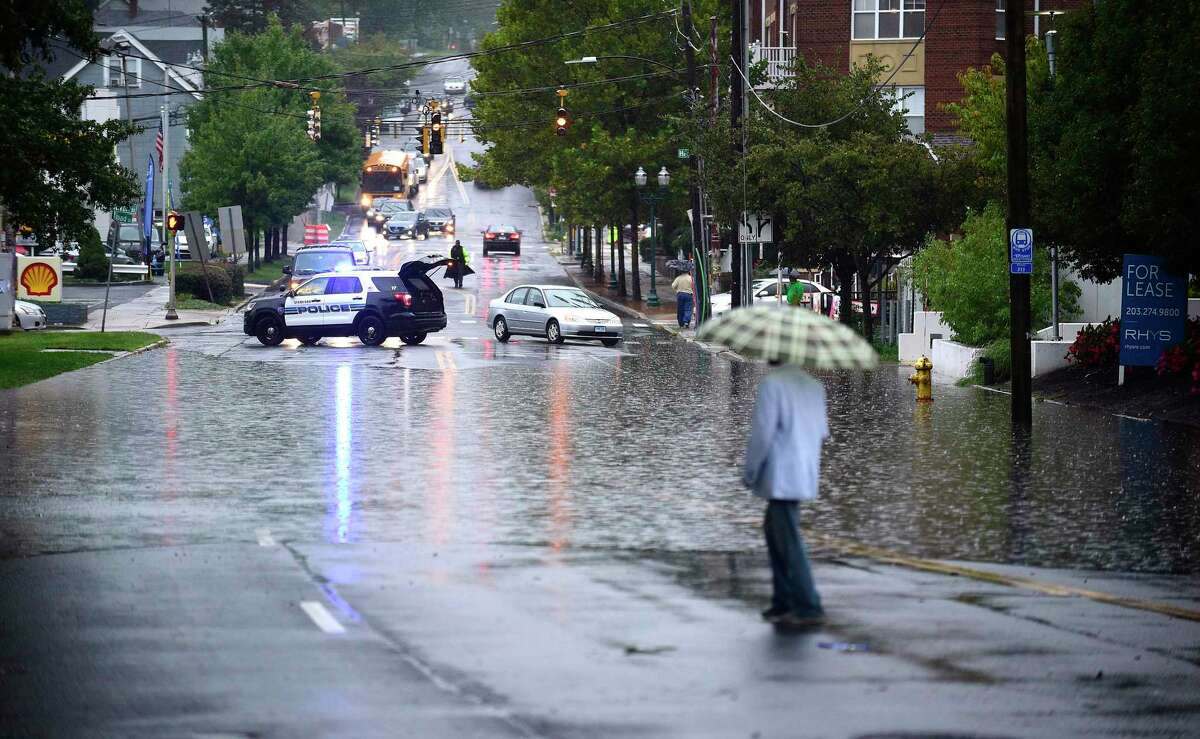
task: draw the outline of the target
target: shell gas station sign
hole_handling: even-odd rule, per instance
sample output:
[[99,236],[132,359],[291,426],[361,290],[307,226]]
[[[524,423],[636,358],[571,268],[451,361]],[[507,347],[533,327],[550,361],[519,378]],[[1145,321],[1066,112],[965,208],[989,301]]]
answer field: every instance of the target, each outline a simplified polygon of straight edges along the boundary
[[60,257],[35,257],[17,256],[17,288],[16,295],[18,299],[54,302],[62,302],[62,261]]

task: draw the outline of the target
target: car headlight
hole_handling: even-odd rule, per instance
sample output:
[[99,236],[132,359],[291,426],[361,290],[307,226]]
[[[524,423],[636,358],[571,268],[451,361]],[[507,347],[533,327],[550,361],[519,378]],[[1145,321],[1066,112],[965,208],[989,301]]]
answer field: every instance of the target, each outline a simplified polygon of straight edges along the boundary
[[15,309],[19,312],[26,315],[36,315],[41,312],[40,308],[36,306],[24,304],[17,304]]
[[245,312],[250,313],[255,309],[256,303],[255,301],[250,301],[245,305],[244,310]]

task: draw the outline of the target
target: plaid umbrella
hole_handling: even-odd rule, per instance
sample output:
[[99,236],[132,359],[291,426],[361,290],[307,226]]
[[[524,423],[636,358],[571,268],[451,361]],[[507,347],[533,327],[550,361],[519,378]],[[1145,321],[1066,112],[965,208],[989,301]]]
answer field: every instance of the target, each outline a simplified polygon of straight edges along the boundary
[[743,355],[768,360],[778,360],[815,369],[868,369],[876,366],[878,359],[876,352],[862,337],[847,326],[808,309],[788,306],[761,305],[729,311],[703,325],[696,336],[702,340],[722,344]]

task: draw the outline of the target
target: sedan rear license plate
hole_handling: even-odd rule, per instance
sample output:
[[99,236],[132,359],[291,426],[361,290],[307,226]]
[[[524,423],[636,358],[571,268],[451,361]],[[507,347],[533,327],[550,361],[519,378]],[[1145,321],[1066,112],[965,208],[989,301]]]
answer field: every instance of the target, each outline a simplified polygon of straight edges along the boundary
[[604,326],[595,326],[594,328],[595,332],[600,333],[602,333],[606,331],[606,327]]

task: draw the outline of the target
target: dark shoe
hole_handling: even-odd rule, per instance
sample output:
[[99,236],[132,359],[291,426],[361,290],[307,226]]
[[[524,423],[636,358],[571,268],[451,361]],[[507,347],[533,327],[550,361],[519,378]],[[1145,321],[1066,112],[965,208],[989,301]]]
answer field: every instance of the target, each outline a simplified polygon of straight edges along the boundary
[[805,630],[821,626],[825,623],[825,618],[823,615],[809,616],[801,616],[788,612],[771,622],[777,627],[782,630]]
[[762,620],[773,623],[783,616],[789,613],[786,607],[773,606],[761,612]]

